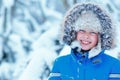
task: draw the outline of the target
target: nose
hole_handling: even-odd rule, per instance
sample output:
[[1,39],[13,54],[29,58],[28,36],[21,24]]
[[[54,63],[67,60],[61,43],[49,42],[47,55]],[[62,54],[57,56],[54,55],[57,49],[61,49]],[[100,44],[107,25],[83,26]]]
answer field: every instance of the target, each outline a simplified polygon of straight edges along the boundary
[[89,38],[89,33],[86,32],[84,35],[84,38],[87,39]]

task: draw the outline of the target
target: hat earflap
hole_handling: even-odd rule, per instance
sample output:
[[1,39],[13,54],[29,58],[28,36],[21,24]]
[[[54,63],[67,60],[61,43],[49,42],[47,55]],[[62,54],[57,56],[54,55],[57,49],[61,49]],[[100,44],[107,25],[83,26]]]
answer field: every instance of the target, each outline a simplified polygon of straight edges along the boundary
[[80,41],[74,40],[71,44],[70,46],[72,50],[73,49],[78,52],[82,51],[81,50],[81,46],[79,42]]

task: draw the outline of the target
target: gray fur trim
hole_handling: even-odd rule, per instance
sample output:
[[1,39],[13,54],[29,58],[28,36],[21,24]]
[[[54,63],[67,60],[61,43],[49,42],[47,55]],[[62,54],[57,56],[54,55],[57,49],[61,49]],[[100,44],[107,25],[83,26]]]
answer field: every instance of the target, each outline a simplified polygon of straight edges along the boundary
[[74,24],[78,19],[81,15],[82,12],[85,11],[91,11],[96,15],[99,20],[101,25],[101,29],[102,29],[100,33],[101,43],[101,49],[108,49],[112,48],[113,40],[113,34],[112,23],[111,18],[107,15],[105,11],[100,8],[99,6],[92,3],[86,3],[80,4],[81,3],[77,4],[70,9],[67,13],[67,15],[66,15],[63,23],[64,29],[64,31],[63,40],[66,44],[71,45],[71,44],[75,39],[76,41],[76,32]]

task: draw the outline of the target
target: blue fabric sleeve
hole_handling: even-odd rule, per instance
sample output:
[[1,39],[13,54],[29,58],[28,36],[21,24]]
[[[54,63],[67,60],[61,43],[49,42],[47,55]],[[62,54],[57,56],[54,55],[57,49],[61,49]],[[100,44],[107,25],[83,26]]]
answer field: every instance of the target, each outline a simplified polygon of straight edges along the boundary
[[57,58],[54,62],[54,64],[51,72],[49,76],[48,80],[61,80],[61,77],[59,76],[61,76],[59,68],[60,63],[59,65],[58,59]]
[[120,61],[115,62],[117,63],[113,63],[113,66],[109,76],[109,80],[120,80]]

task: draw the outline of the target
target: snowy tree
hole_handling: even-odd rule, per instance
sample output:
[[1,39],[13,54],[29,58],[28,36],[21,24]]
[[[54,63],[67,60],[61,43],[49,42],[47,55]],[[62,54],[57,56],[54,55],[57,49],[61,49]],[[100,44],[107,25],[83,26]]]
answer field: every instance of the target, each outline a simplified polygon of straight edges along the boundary
[[117,39],[116,41],[117,43],[114,49],[110,51],[107,51],[109,55],[111,55],[117,58],[119,57],[120,59],[120,45],[119,47],[120,41],[120,37],[118,37],[118,34],[120,34],[120,26],[119,28],[120,22],[120,1],[118,0],[104,0],[106,1],[100,0],[24,0],[26,1],[20,0],[0,0],[0,11],[1,9],[0,16],[0,42],[1,46],[0,47],[0,80],[45,80],[47,79],[53,64],[55,58],[59,56],[67,54],[70,50],[69,46],[66,45],[60,42],[61,28],[61,23],[63,19],[63,17],[65,13],[70,7],[76,3],[81,2],[88,2],[90,1],[95,2],[102,5],[107,11],[111,13],[113,19],[114,19],[117,32]]

